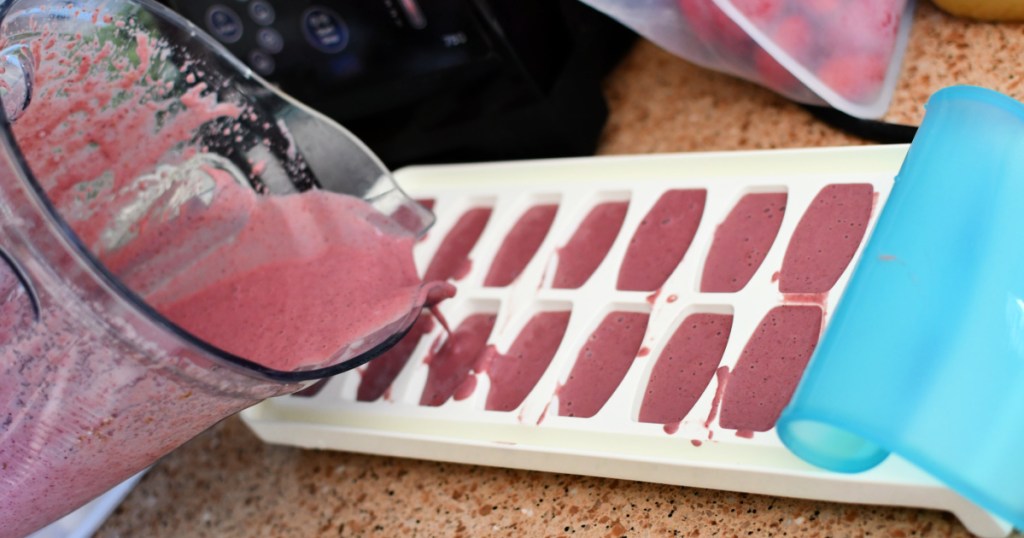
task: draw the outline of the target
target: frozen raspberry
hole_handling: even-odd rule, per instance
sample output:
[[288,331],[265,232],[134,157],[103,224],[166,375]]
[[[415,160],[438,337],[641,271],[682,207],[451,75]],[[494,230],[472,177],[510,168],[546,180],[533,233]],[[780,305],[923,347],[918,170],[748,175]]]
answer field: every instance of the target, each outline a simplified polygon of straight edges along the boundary
[[711,11],[714,7],[711,0],[678,0],[678,5],[683,18],[687,24],[696,39],[704,43],[710,47],[715,39],[710,23]]
[[769,53],[762,49],[757,49],[753,55],[753,59],[755,68],[759,77],[759,81],[762,85],[767,87],[780,93],[785,94],[799,87],[801,82],[773,57]]
[[753,47],[753,41],[732,19],[716,6],[712,0],[677,0],[682,15],[694,36],[708,48],[724,58],[735,60],[745,60],[749,55]]
[[812,26],[804,17],[797,15],[791,15],[782,19],[778,24],[774,26],[769,36],[784,52],[806,66],[815,60],[814,56],[819,52],[815,45],[815,36]]
[[755,46],[751,37],[734,21],[723,11],[716,6],[711,0],[707,0],[709,7],[711,28],[717,38],[716,42],[720,45],[719,49],[735,58],[747,58]]
[[819,18],[825,18],[835,13],[841,5],[842,0],[803,0],[800,4],[806,11],[806,12]]
[[852,2],[842,7],[832,18],[824,34],[822,44],[828,50],[837,52],[842,51],[850,52],[854,50],[878,52],[890,55],[894,45],[900,21],[903,2],[899,0],[864,0],[860,2]]
[[732,0],[732,4],[752,22],[759,27],[763,27],[774,21],[783,12],[783,5],[782,0]]
[[876,54],[838,52],[820,66],[817,72],[818,77],[821,82],[843,97],[851,101],[863,103],[870,101],[878,94],[882,86],[888,66],[887,56]]

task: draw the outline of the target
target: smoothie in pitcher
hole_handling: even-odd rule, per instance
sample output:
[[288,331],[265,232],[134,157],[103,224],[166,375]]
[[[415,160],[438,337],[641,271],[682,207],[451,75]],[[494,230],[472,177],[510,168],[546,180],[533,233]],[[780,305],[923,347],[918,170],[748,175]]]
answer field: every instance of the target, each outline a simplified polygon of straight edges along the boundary
[[[302,386],[263,380],[212,359],[179,335],[181,330],[222,351],[278,371],[313,370],[361,354],[411,324],[421,306],[454,294],[450,284],[423,284],[412,260],[414,237],[361,199],[318,190],[282,195],[259,194],[248,184],[252,177],[206,147],[196,133],[215,128],[234,135],[238,117],[258,114],[251,105],[217,97],[224,81],[204,82],[202,69],[177,64],[174,48],[116,9],[143,11],[133,3],[110,1],[92,11],[61,4],[62,18],[43,19],[78,25],[75,32],[61,33],[29,24],[33,98],[12,124],[13,138],[46,201],[74,234],[74,238],[53,242],[60,225],[48,218],[15,169],[0,165],[0,182],[14,210],[24,212],[26,225],[2,236],[5,246],[28,244],[23,252],[42,252],[32,266],[31,293],[13,271],[3,279],[3,307],[20,311],[4,318],[0,341],[0,537],[25,535],[64,515],[143,468],[220,419],[268,397],[296,390]],[[176,327],[147,317],[110,286],[124,286]],[[112,285],[75,251],[73,240],[81,243],[118,281]],[[48,243],[39,247],[37,235],[45,233]]]

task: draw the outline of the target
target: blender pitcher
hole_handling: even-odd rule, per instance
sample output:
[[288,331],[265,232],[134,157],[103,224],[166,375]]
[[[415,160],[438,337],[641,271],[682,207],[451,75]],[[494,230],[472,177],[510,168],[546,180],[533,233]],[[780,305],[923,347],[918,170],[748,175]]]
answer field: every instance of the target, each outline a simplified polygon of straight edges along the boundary
[[0,8],[0,247],[0,536],[22,536],[48,524],[137,472],[219,420],[264,399],[298,390],[310,382],[360,365],[400,340],[425,304],[453,293],[447,284],[422,284],[411,258],[412,243],[432,222],[432,214],[407,198],[373,154],[345,130],[272,89],[204,33],[169,10],[149,0],[11,0]]

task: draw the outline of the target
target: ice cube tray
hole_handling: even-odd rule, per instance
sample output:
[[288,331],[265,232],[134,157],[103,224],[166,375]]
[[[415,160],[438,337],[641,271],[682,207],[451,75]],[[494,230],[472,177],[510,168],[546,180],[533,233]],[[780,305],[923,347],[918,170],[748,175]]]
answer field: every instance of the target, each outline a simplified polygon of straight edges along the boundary
[[[459,265],[458,296],[440,307],[453,330],[474,313],[496,315],[487,344],[505,353],[534,313],[551,310],[572,312],[560,347],[524,401],[512,411],[486,410],[491,381],[481,363],[455,395],[439,406],[420,405],[433,354],[443,341],[441,328],[435,324],[381,398],[371,402],[356,400],[364,368],[333,378],[312,394],[271,399],[241,413],[242,419],[263,441],[298,446],[606,477],[830,501],[933,508],[953,512],[969,530],[981,536],[1006,536],[1011,527],[895,456],[862,474],[837,474],[809,466],[787,451],[773,430],[757,431],[722,427],[721,398],[749,340],[772,309],[784,305],[820,308],[826,324],[902,163],[907,146],[864,147],[612,157],[413,167],[396,171],[396,179],[415,198],[432,201],[438,222],[416,249],[416,262],[424,270],[448,233],[466,211],[484,206],[492,211],[465,264]],[[827,293],[780,293],[779,274],[789,243],[809,205],[827,185],[871,184],[875,202],[866,233],[850,263]],[[696,312],[731,316],[732,327],[715,374],[680,423],[640,423],[640,410],[653,368],[664,346],[686,317]],[[635,230],[662,194],[675,188],[705,191],[704,209],[691,243],[679,264],[658,291],[619,291],[616,285],[620,266]],[[775,240],[745,286],[734,292],[701,292],[702,269],[718,228],[745,194],[786,193],[786,207]],[[584,345],[607,314],[615,311],[650,314],[643,340],[612,394],[592,417],[565,416],[558,397]],[[590,278],[577,289],[553,289],[559,254],[591,209],[602,203],[628,201],[628,209],[612,246]],[[526,210],[539,204],[559,204],[551,229],[520,276],[507,287],[482,285],[504,237]]]

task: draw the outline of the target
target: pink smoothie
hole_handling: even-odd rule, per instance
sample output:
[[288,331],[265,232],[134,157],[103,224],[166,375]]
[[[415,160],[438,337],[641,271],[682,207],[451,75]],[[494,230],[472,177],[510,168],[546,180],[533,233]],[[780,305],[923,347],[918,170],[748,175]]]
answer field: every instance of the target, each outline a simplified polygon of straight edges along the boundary
[[[375,343],[373,337],[402,329],[429,295],[450,293],[442,288],[424,288],[412,262],[412,235],[400,231],[369,205],[355,198],[319,191],[279,196],[258,196],[234,166],[208,155],[192,138],[201,125],[255,114],[244,105],[219,102],[203,81],[190,80],[181,94],[162,94],[178,86],[149,78],[182,72],[165,64],[167,46],[120,20],[110,35],[131,34],[132,40],[98,42],[93,35],[49,36],[45,31],[31,41],[35,72],[33,100],[13,127],[17,142],[38,182],[82,243],[129,287],[179,327],[228,352],[283,370],[321,365],[333,359],[362,352]],[[138,471],[215,422],[265,398],[300,388],[295,385],[259,381],[218,364],[165,333],[152,337],[152,326],[138,321],[136,314],[82,274],[83,268],[48,244],[45,251],[57,264],[36,275],[43,312],[0,350],[0,536],[22,536],[63,515]],[[13,186],[20,181],[4,167],[0,181]],[[42,224],[34,223],[18,233],[44,235]],[[17,208],[27,214],[26,201]]]
[[[284,196],[261,196],[244,186],[215,159],[152,173],[153,165],[179,152],[172,148],[212,119],[236,117],[246,112],[238,105],[221,103],[198,81],[177,101],[185,109],[164,119],[157,137],[153,116],[174,104],[148,101],[146,106],[117,101],[141,92],[153,44],[141,33],[136,36],[141,65],[127,71],[115,88],[99,72],[43,61],[36,72],[37,101],[47,106],[31,107],[14,125],[15,135],[37,178],[80,238],[123,281],[169,319],[187,331],[225,351],[282,371],[319,365],[341,356],[359,354],[380,330],[395,332],[422,300],[421,283],[412,258],[413,235],[403,232],[363,200],[318,190]],[[108,60],[112,47],[106,42],[92,61]],[[135,141],[131,159],[120,158],[126,139]],[[134,209],[148,191],[156,198],[148,207]],[[135,210],[136,218],[124,225],[114,216]],[[110,176],[105,190],[95,177]],[[208,199],[193,194],[197,189],[209,192]],[[82,114],[96,106],[99,112]]]
[[327,384],[331,378],[325,378],[319,380],[305,388],[292,394],[292,396],[303,397],[313,397],[320,393]]
[[608,314],[594,332],[589,336],[580,352],[565,384],[558,390],[559,414],[563,416],[592,417],[601,409],[619,385],[638,353],[646,330],[649,314],[617,311]]
[[430,354],[424,359],[429,368],[428,377],[420,401],[420,405],[429,406],[440,406],[453,396],[460,387],[472,376],[482,371],[486,345],[496,320],[496,314],[475,314],[468,317],[458,326],[437,351]]
[[702,313],[689,315],[673,334],[654,365],[641,406],[638,417],[640,422],[668,424],[680,422],[685,418],[715,375],[727,344],[732,326],[732,315]]
[[443,281],[451,279],[457,280],[463,278],[470,271],[471,265],[469,254],[479,239],[492,214],[492,209],[488,207],[481,207],[468,210],[462,215],[441,243],[424,275],[424,279],[428,281]]
[[0,347],[9,344],[34,321],[34,310],[29,294],[15,273],[6,262],[0,261]]
[[398,327],[421,303],[421,283],[412,260],[412,235],[390,235],[374,221],[380,214],[362,200],[318,190],[287,196],[260,196],[241,186],[219,191],[210,207],[199,208],[194,215],[184,211],[166,227],[150,226],[147,242],[161,244],[165,235],[204,234],[206,214],[222,214],[219,202],[230,203],[232,197],[248,198],[246,227],[214,253],[189,264],[189,269],[167,280],[164,273],[150,273],[148,267],[111,266],[134,289],[160,278],[164,282],[146,293],[147,301],[174,322],[200,338],[234,354],[282,371],[320,364],[342,353],[351,356],[363,350],[358,345],[384,328],[393,333],[405,327]]
[[745,347],[726,385],[721,406],[720,425],[725,428],[746,432],[761,432],[770,430],[775,424],[784,407],[789,401],[817,344],[822,324],[822,310],[817,306],[778,306],[767,313]]
[[506,354],[501,354],[491,347],[487,373],[491,386],[486,401],[486,410],[511,411],[517,409],[532,390],[547,368],[560,346],[570,319],[570,311],[551,311],[535,314],[521,331]]
[[507,286],[515,280],[534,256],[550,229],[558,209],[557,204],[546,204],[532,207],[523,214],[509,232],[495,256],[484,282],[484,286]]
[[744,288],[760,266],[775,240],[785,212],[787,193],[754,193],[745,195],[736,205],[716,230],[712,244],[705,262],[700,288],[701,292],[735,292]]
[[604,259],[618,235],[628,208],[628,202],[606,202],[596,206],[589,212],[567,244],[558,250],[558,263],[552,286],[557,289],[575,289],[581,287],[590,277]]
[[619,271],[617,289],[628,291],[655,291],[661,287],[678,265],[690,246],[702,218],[706,196],[706,190],[670,190],[662,195],[641,222],[632,238]]
[[852,259],[864,236],[870,219],[874,203],[874,190],[871,184],[833,184],[823,188],[812,202],[795,229],[786,252],[780,273],[779,288],[784,293],[820,293],[829,291],[835,284]]
[[434,329],[434,318],[422,313],[409,332],[393,347],[367,364],[366,368],[361,373],[360,383],[357,392],[357,401],[376,401],[386,393],[398,375],[408,362],[417,347],[424,336]]

